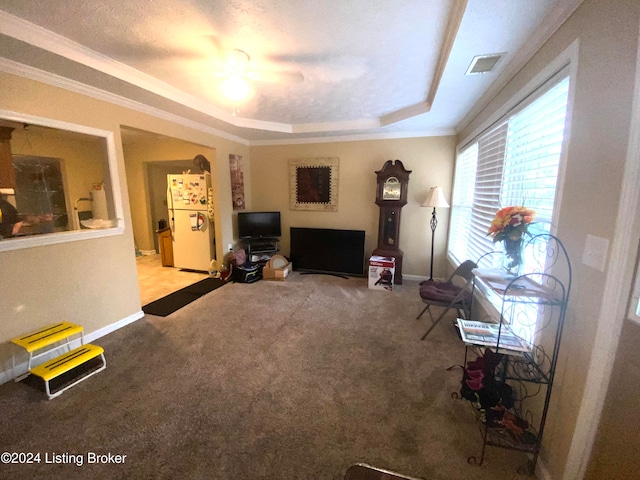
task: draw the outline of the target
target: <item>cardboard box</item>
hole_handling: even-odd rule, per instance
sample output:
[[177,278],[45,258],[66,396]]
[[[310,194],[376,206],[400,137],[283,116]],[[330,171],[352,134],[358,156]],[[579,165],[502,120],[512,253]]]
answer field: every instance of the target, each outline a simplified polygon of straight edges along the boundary
[[271,268],[266,265],[263,269],[263,279],[268,280],[284,281],[289,274],[292,270],[292,263],[290,262],[284,266],[279,268]]
[[292,264],[284,256],[276,254],[271,257],[263,267],[262,276],[263,279],[270,280],[284,281],[291,271],[292,269]]
[[393,283],[395,271],[395,258],[391,257],[372,256],[369,261],[368,287],[371,289],[385,290],[390,291],[393,289]]

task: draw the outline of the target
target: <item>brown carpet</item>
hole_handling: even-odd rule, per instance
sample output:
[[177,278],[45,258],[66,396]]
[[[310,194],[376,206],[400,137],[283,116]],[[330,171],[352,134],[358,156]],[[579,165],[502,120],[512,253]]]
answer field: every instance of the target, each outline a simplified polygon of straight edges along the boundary
[[[516,479],[516,468],[526,461],[521,453],[489,448],[483,467],[467,465],[467,456],[481,453],[481,439],[468,406],[449,395],[459,387],[460,371],[446,371],[447,366],[462,363],[464,350],[449,322],[444,320],[424,342],[418,341],[429,320],[414,320],[421,309],[417,283],[406,282],[392,292],[367,290],[366,280],[294,274],[285,283],[261,281],[251,285],[232,284],[207,294],[167,317],[150,316],[94,342],[105,347],[107,369],[52,400],[23,382],[0,385],[1,451],[40,453],[40,463],[0,465],[0,478],[103,479],[145,479],[340,480],[351,464],[361,462],[425,479]],[[127,455],[121,464],[87,464],[90,454]],[[71,463],[45,463],[57,459]]]

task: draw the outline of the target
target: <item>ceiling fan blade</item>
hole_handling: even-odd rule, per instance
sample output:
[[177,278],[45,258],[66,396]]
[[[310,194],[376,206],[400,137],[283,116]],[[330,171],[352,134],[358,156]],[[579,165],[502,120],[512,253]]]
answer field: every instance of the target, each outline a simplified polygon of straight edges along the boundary
[[246,73],[247,78],[259,82],[273,83],[292,84],[304,82],[304,75],[299,71],[278,71],[256,70],[252,70]]
[[275,62],[302,66],[305,73],[305,80],[314,82],[316,81],[325,83],[336,84],[346,80],[354,80],[359,78],[366,74],[371,70],[366,57],[355,55],[279,55],[270,57]]
[[222,71],[227,61],[227,56],[231,49],[225,47],[216,35],[208,34],[194,36],[193,42],[182,44],[176,43],[163,45],[133,41],[127,42],[114,40],[109,43],[108,47],[99,51],[110,57],[125,63],[146,62],[187,61],[209,59],[219,64],[218,70]]
[[217,35],[211,34],[202,35],[210,44],[212,48],[210,50],[211,54],[219,58],[223,61],[225,60],[225,56],[231,49],[224,46],[222,42]]

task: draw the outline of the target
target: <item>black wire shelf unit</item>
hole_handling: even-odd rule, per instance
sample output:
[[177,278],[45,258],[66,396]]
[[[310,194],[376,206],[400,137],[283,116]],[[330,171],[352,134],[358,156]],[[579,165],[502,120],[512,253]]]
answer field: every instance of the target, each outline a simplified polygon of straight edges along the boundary
[[[527,462],[517,471],[526,476],[534,473],[541,447],[548,412],[571,285],[571,266],[566,249],[558,238],[549,234],[540,234],[530,238],[523,249],[524,271],[516,276],[507,276],[505,270],[492,266],[501,252],[490,252],[479,259],[473,283],[474,299],[478,293],[488,299],[496,308],[497,314],[481,320],[492,324],[497,336],[490,345],[465,341],[465,366],[475,358],[484,356],[489,349],[496,363],[491,373],[492,388],[497,391],[508,389],[511,400],[508,405],[502,405],[501,399],[496,406],[488,407],[479,400],[482,394],[470,399],[468,388],[466,396],[456,392],[451,395],[455,398],[466,398],[472,406],[480,427],[482,446],[481,454],[468,457],[468,463],[483,465],[487,446],[503,448],[528,453]],[[515,350],[504,346],[500,339],[514,336],[520,340],[524,348]],[[464,368],[462,383],[463,389],[469,372]]]

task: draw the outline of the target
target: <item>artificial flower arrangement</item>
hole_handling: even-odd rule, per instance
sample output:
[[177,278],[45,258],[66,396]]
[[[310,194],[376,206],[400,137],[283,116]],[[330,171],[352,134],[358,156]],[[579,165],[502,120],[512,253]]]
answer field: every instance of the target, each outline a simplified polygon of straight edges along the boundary
[[498,210],[495,217],[492,221],[488,231],[488,236],[493,237],[493,243],[503,242],[507,259],[505,266],[508,271],[518,268],[522,262],[522,248],[523,236],[528,233],[528,229],[536,214],[534,210],[521,206],[509,206]]
[[515,241],[521,238],[523,234],[527,233],[529,225],[532,223],[536,213],[534,210],[521,206],[509,206],[498,210],[495,217],[492,221],[488,231],[488,235],[493,237],[493,242],[496,243],[507,238]]

